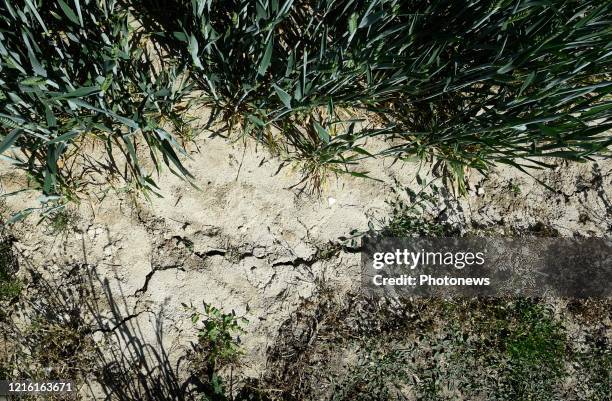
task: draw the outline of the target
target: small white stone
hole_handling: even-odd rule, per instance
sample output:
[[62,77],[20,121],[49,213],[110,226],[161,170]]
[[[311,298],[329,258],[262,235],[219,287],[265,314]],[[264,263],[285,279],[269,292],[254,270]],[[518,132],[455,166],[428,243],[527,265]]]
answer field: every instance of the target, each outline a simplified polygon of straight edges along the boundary
[[335,202],[336,204],[336,199],[332,197],[328,197],[328,202],[329,206],[332,206]]
[[115,250],[113,245],[112,244],[108,244],[108,245],[104,247],[104,255],[109,256],[111,256],[114,252]]
[[483,187],[479,187],[477,191],[477,194],[480,196],[484,195],[485,192]]

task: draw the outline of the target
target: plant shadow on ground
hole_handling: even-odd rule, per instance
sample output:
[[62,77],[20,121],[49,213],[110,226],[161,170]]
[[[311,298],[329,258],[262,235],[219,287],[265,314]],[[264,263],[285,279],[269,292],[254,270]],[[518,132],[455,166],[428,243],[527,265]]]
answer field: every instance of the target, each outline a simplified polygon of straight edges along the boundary
[[[85,393],[104,395],[105,399],[128,400],[183,400],[188,398],[183,396],[185,383],[179,381],[175,367],[170,365],[167,352],[162,345],[164,338],[164,329],[159,318],[154,340],[150,341],[145,337],[140,323],[135,319],[138,315],[128,315],[123,312],[125,306],[112,295],[107,281],[101,280],[85,266],[73,266],[69,273],[73,278],[67,282],[50,280],[32,271],[29,289],[35,288],[34,302],[24,301],[14,312],[11,320],[2,327],[3,340],[16,347],[4,363],[4,374],[8,377],[25,377],[35,379],[46,379],[69,378],[88,388]],[[96,389],[93,379],[106,385]]]
[[[104,384],[103,391],[107,397],[123,401],[140,399],[160,401],[171,400],[190,400],[186,393],[192,378],[181,379],[179,373],[183,359],[179,358],[173,365],[168,351],[165,346],[165,332],[163,316],[163,307],[158,313],[146,312],[134,314],[126,314],[127,304],[120,305],[128,294],[121,293],[120,299],[113,294],[107,280],[101,280],[97,277],[91,277],[103,288],[105,301],[110,307],[112,314],[109,320],[99,318],[105,315],[104,311],[92,309],[99,305],[90,306],[92,314],[98,319],[97,324],[110,346],[95,349],[100,362],[97,379]],[[149,314],[149,320],[155,327],[153,340],[144,334],[143,324],[138,318],[144,314]],[[123,344],[119,348],[116,344]]]
[[169,328],[165,326],[163,304],[157,312],[146,310],[134,312],[127,302],[131,297],[99,275],[94,266],[82,265],[64,266],[61,273],[50,278],[47,272],[25,264],[29,276],[24,291],[17,302],[7,308],[5,319],[0,321],[0,356],[0,379],[20,377],[41,380],[68,378],[75,381],[81,392],[82,399],[89,399],[95,395],[99,399],[125,401],[185,401],[258,399],[251,393],[233,398],[212,388],[212,384],[190,365],[192,354],[200,351],[196,343],[175,348],[168,338]]

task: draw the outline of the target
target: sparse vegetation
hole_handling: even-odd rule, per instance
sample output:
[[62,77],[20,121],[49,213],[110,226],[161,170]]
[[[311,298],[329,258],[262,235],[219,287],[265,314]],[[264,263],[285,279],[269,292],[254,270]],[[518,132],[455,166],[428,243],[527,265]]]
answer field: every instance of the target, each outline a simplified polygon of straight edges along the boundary
[[[568,333],[563,323],[552,315],[552,305],[545,300],[515,299],[434,300],[430,299],[372,300],[357,294],[341,303],[324,294],[320,304],[309,305],[295,318],[289,320],[279,336],[276,349],[271,356],[270,376],[260,383],[262,388],[283,389],[272,399],[295,400],[315,399],[328,400],[403,400],[413,398],[419,400],[453,400],[457,399],[518,400],[586,399],[602,401],[607,399],[610,389],[609,375],[592,366],[610,366],[609,346],[604,334],[599,331],[601,315],[586,323],[576,332]],[[321,323],[313,337],[297,338],[292,334],[310,323],[313,319]],[[578,378],[589,381],[589,385],[567,387],[567,382],[575,383]],[[581,317],[564,309],[566,323]]]
[[[92,336],[90,316],[85,303],[90,295],[84,287],[80,277],[72,276],[52,285],[40,276],[35,274],[30,277],[32,281],[17,302],[5,306],[6,319],[0,321],[0,367],[1,379],[27,378],[34,380],[42,380],[60,377],[72,379],[80,386],[86,381],[86,376],[94,371],[95,343]],[[35,395],[30,394],[24,399],[36,399]],[[60,399],[56,394],[49,399]]]
[[[0,306],[4,303],[12,300],[20,294],[22,287],[21,281],[15,277],[18,267],[18,263],[12,248],[12,240],[1,235],[0,236]],[[0,321],[4,317],[5,311],[0,311]]]

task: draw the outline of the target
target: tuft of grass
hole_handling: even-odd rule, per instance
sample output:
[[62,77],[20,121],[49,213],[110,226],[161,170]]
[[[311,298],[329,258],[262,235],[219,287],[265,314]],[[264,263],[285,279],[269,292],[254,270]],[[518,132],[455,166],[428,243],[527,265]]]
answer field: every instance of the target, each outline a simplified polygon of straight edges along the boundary
[[67,235],[74,230],[78,222],[78,216],[76,212],[72,210],[65,208],[61,209],[49,214],[46,218],[48,234],[54,236],[63,235]]
[[[109,0],[88,0],[72,4],[68,2],[12,1],[4,0],[0,17],[0,79],[0,154],[16,167],[27,171],[34,186],[43,193],[42,203],[59,199],[78,200],[79,193],[90,181],[87,177],[102,177],[112,182],[120,177],[131,182],[144,191],[155,191],[156,185],[152,177],[164,163],[179,175],[191,177],[178,157],[185,150],[167,130],[169,126],[181,124],[188,84],[182,79],[180,69],[160,57],[157,49],[148,45],[147,33],[131,22],[130,11]],[[145,168],[143,161],[147,157],[152,163],[154,168]]]
[[[77,201],[90,173],[111,181],[126,180],[147,193],[156,192],[154,177],[164,165],[181,177],[192,177],[181,161],[186,154],[180,140],[194,137],[186,111],[193,103],[188,93],[197,90],[197,102],[212,109],[208,127],[216,131],[227,130],[256,139],[284,158],[295,163],[315,191],[321,188],[329,174],[347,173],[367,178],[357,163],[365,157],[389,157],[404,161],[416,157],[435,162],[435,168],[454,180],[462,192],[466,167],[486,172],[496,163],[509,164],[519,169],[552,167],[543,157],[585,161],[597,155],[610,155],[612,119],[610,56],[612,4],[605,0],[565,0],[552,3],[517,0],[407,2],[398,0],[348,1],[169,0],[88,0],[75,3],[3,0],[0,58],[0,155],[29,173],[35,187],[43,192],[42,203],[64,198]],[[381,151],[369,152],[368,140],[379,139],[383,144]]]
[[[210,120],[220,122],[223,130],[236,128],[275,149],[281,148],[306,164],[304,175],[313,177],[316,186],[321,182],[322,166],[334,167],[368,154],[363,145],[367,138],[382,137],[389,145],[377,155],[405,159],[413,156],[440,161],[438,167],[462,184],[465,167],[487,171],[493,163],[507,163],[520,169],[549,167],[541,158],[545,156],[586,161],[594,154],[607,154],[611,140],[610,99],[610,2],[565,0],[553,4],[521,0],[462,2],[439,0],[428,2],[407,2],[389,0],[335,2],[323,1],[273,1],[237,0],[220,2],[175,0],[169,2],[138,0],[139,17],[167,52],[191,67],[191,77],[204,95],[201,102],[214,109]],[[378,128],[365,127],[350,142],[330,129],[339,122],[350,123],[353,112],[377,122]]]

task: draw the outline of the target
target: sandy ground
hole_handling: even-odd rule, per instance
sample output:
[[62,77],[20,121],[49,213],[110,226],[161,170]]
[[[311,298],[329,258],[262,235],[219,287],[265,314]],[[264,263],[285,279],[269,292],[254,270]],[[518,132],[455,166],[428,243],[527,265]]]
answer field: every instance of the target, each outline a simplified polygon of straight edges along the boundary
[[[194,174],[199,191],[167,172],[160,179],[162,197],[148,202],[125,193],[109,196],[98,203],[84,201],[76,210],[76,232],[44,235],[33,217],[13,228],[25,276],[27,269],[34,269],[52,278],[84,271],[95,276],[100,286],[110,289],[107,296],[100,295],[102,332],[118,331],[124,348],[150,346],[154,356],[163,354],[171,366],[177,366],[195,338],[195,332],[182,303],[200,306],[203,301],[248,318],[247,333],[241,336],[246,353],[238,376],[257,377],[265,370],[268,350],[276,341],[280,325],[296,311],[302,300],[313,296],[323,281],[340,295],[359,285],[358,268],[359,254],[346,251],[323,259],[321,251],[330,243],[336,243],[353,229],[366,230],[370,221],[385,217],[394,180],[416,189],[416,171],[431,179],[431,173],[417,163],[392,164],[390,160],[370,160],[362,167],[381,182],[346,175],[330,178],[320,195],[300,194],[290,187],[300,180],[299,174],[290,168],[279,169],[279,161],[252,144],[232,143],[220,138],[198,140],[199,153],[194,150],[186,165]],[[498,168],[487,177],[471,172],[468,194],[457,199],[448,192],[437,210],[432,211],[440,221],[456,222],[466,229],[528,232],[545,231],[564,236],[609,236],[612,229],[612,162],[600,160],[583,164],[571,163],[549,171],[535,171],[533,175],[552,188],[546,189],[533,178],[511,168]],[[8,206],[14,210],[30,201],[22,197],[7,198]],[[11,181],[5,173],[2,181],[4,192],[11,190]],[[150,365],[154,367],[160,358],[153,357]],[[130,342],[135,335],[140,342]]]

